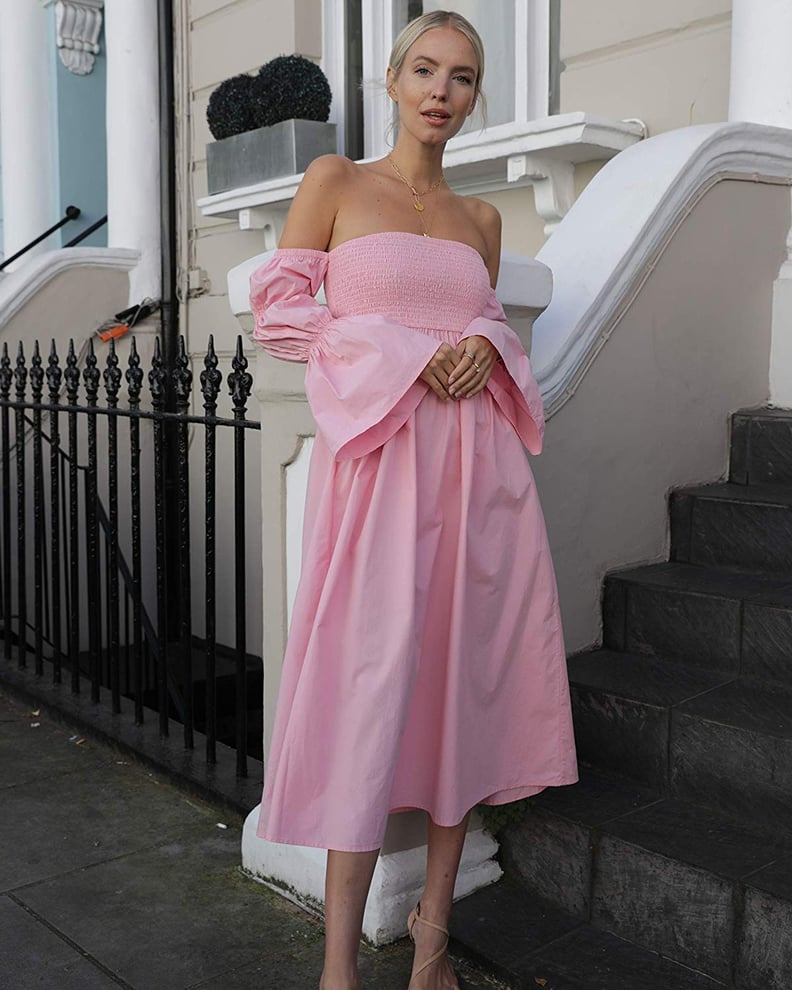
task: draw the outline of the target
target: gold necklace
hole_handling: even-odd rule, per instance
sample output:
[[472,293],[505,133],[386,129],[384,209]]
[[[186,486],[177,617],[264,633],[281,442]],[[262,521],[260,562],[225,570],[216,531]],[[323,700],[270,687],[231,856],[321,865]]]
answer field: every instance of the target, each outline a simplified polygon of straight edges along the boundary
[[425,225],[423,215],[425,207],[421,197],[427,195],[435,190],[445,181],[445,177],[443,173],[424,193],[420,194],[417,190],[406,178],[401,172],[389,154],[387,157],[396,174],[408,187],[412,193],[414,209],[418,212],[422,228],[422,233],[425,238],[430,236]]

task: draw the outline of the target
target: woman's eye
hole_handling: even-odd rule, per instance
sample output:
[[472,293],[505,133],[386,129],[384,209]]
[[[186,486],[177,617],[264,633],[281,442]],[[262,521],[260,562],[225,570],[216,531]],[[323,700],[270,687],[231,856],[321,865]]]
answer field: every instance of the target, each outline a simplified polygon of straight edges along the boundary
[[419,67],[416,69],[416,73],[428,73],[429,71],[427,67]]
[[465,76],[457,76],[456,79],[468,85],[472,85],[472,81],[469,77]]

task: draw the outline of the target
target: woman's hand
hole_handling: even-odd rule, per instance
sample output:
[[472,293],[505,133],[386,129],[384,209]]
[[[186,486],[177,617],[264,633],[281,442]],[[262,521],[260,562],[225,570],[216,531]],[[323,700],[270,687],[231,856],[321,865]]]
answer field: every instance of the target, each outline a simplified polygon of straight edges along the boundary
[[419,377],[419,379],[427,383],[442,400],[449,400],[451,397],[448,390],[449,377],[458,363],[458,354],[450,344],[442,343]]
[[448,393],[451,398],[471,398],[483,390],[486,386],[498,357],[498,351],[486,337],[474,335],[463,339],[453,353],[457,362],[448,376]]

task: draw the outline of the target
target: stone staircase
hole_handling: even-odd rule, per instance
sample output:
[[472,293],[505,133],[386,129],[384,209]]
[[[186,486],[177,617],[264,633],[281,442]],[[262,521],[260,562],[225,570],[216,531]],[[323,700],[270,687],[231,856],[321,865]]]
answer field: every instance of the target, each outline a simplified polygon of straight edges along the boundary
[[510,986],[566,990],[726,987],[744,990],[792,990],[792,411],[758,410],[733,415],[729,481],[674,491],[670,496],[671,561],[609,573],[603,585],[603,647],[569,659],[581,778],[579,786],[547,790],[532,800],[525,820],[501,835],[505,880],[457,904],[453,921],[457,950],[485,958]]

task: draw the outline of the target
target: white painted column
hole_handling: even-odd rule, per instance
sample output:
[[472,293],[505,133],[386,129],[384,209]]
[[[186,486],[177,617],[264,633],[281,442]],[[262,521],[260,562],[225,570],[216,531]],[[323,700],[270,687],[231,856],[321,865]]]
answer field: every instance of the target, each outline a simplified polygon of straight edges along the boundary
[[792,0],[732,0],[732,37],[729,121],[747,121],[792,128],[792,59],[790,55],[790,42],[792,38]]
[[[792,225],[787,240],[787,256],[782,264],[777,278],[773,286],[773,296],[769,382],[769,400],[771,405],[781,408],[792,408]],[[792,190],[790,196],[790,223],[792,224]]]
[[136,248],[140,253],[140,262],[130,274],[130,304],[147,297],[160,298],[161,285],[159,102],[157,0],[105,0],[105,31],[107,55],[107,157],[108,179],[108,247]]
[[[54,42],[49,33],[51,12],[38,3],[16,0],[0,0],[0,125],[2,129],[2,172],[5,257],[9,256],[54,224],[60,217],[58,204],[56,163],[57,157],[53,127],[52,101],[54,93],[52,74]],[[49,241],[43,242],[12,267],[22,265],[32,256],[59,244],[55,234]]]
[[[731,69],[729,115],[730,121],[748,121],[792,129],[792,60],[789,49],[792,32],[792,0],[733,0]],[[788,242],[788,254],[774,283],[769,378],[769,403],[777,407],[792,408],[792,230]]]

